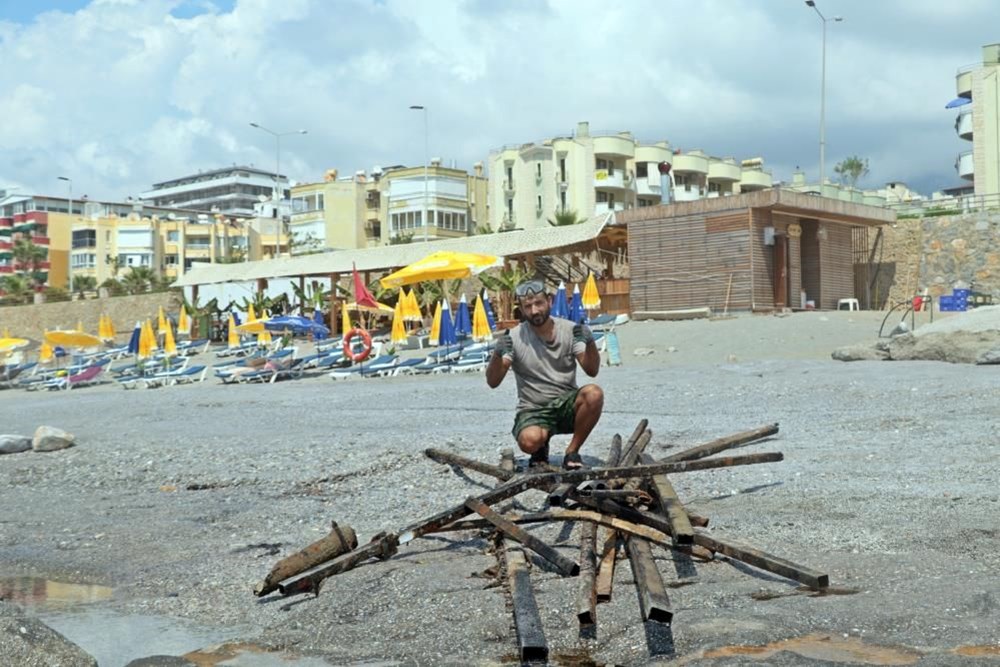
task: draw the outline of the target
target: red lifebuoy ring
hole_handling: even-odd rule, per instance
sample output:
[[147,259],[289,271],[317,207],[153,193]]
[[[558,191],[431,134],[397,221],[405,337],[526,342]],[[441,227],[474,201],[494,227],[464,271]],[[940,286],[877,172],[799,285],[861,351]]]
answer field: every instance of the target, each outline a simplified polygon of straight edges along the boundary
[[[372,348],[372,338],[368,331],[360,327],[356,327],[347,332],[344,338],[343,345],[344,355],[354,363],[360,362],[364,360],[370,355]],[[352,341],[356,336],[360,336],[363,343],[363,348],[359,353],[355,354],[352,349]]]

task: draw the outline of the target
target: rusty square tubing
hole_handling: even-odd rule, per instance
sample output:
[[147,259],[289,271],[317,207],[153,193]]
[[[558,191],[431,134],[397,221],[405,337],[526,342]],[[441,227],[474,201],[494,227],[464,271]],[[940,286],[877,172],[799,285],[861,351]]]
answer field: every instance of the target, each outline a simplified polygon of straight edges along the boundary
[[673,615],[670,601],[660,573],[653,557],[650,543],[643,538],[629,537],[626,543],[626,550],[632,570],[640,606],[643,621],[653,621],[670,624]]
[[561,554],[555,549],[517,525],[500,515],[476,497],[471,497],[466,500],[465,506],[483,517],[506,536],[520,543],[530,549],[553,565],[565,576],[575,576],[579,574],[581,568],[577,563]]
[[777,434],[779,430],[779,425],[774,423],[714,440],[682,451],[660,459],[660,462],[677,462],[694,460],[707,457],[728,449],[744,446],[764,438]]
[[514,622],[521,664],[547,663],[548,647],[524,555],[520,547],[505,546],[505,554],[508,583],[511,595]]
[[[676,545],[688,545],[693,543],[693,527],[685,509],[671,483],[666,475],[657,475],[652,477],[649,486],[657,499],[662,514],[667,518],[671,525],[671,534]],[[647,464],[653,463],[654,459],[649,454],[644,454],[641,458],[642,463]]]
[[581,524],[580,566],[577,603],[577,616],[580,626],[589,626],[596,624],[596,593],[595,589],[596,571],[596,546],[597,524],[588,521]]

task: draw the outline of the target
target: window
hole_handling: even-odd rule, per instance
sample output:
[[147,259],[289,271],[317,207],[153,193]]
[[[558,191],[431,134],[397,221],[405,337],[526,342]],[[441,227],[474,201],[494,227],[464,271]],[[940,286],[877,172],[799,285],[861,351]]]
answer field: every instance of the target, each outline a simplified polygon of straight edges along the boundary
[[72,233],[72,248],[85,248],[96,247],[96,230],[90,229],[84,230],[74,230]]
[[167,242],[176,243],[179,239],[179,231],[167,231]]
[[170,267],[175,267],[177,264],[178,256],[175,254],[168,254],[164,256],[164,260],[165,266]]
[[560,160],[560,182],[567,182],[566,173],[566,160],[563,156]]
[[636,165],[636,178],[644,178],[648,177],[648,162],[637,162]]
[[536,207],[538,211],[542,211],[542,199],[541,195],[538,195],[536,199]]
[[609,166],[609,162],[602,158],[596,158],[596,170],[607,170]]
[[73,269],[92,268],[96,267],[96,255],[91,253],[74,253],[71,257],[71,265]]
[[596,201],[599,203],[603,203],[608,201],[608,193],[601,191],[596,192]]
[[415,227],[422,227],[423,225],[422,221],[423,213],[422,211],[418,211],[414,214],[415,220]]
[[507,210],[508,216],[511,220],[513,217],[513,199],[508,197],[507,202]]
[[567,198],[565,190],[560,193],[560,201],[561,209],[565,211],[567,203]]
[[541,162],[537,162],[539,163],[536,163],[536,176],[537,180],[542,178],[542,167]]

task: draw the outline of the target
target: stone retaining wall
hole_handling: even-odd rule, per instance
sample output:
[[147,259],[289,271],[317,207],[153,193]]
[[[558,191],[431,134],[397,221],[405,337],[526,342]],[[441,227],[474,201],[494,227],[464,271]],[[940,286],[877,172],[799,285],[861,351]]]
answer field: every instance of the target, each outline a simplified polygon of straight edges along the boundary
[[173,315],[178,311],[180,303],[177,296],[170,292],[161,292],[140,295],[113,297],[0,308],[0,333],[5,327],[14,336],[40,340],[45,330],[76,328],[77,322],[82,322],[86,331],[96,334],[98,319],[101,313],[110,315],[120,338],[125,339],[131,332],[137,320],[152,318],[155,328],[155,319],[161,305]]

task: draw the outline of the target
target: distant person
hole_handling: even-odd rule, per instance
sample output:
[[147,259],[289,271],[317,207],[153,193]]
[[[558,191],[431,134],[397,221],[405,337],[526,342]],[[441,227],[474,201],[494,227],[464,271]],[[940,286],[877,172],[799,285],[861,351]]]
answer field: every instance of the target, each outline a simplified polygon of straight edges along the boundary
[[502,383],[509,369],[513,369],[517,383],[518,403],[512,432],[521,450],[530,455],[530,466],[547,464],[549,459],[549,440],[553,434],[573,434],[563,457],[563,468],[578,469],[584,466],[579,451],[601,416],[604,398],[602,389],[597,384],[588,384],[578,388],[576,380],[577,363],[589,377],[597,377],[600,365],[600,355],[589,328],[565,319],[550,317],[551,299],[542,280],[533,279],[517,285],[515,295],[522,317],[521,324],[501,334],[497,340],[495,351],[486,369],[486,382],[493,389]]

